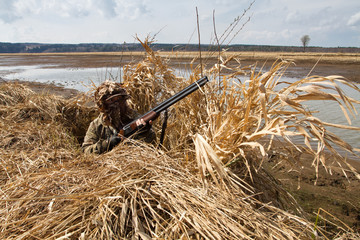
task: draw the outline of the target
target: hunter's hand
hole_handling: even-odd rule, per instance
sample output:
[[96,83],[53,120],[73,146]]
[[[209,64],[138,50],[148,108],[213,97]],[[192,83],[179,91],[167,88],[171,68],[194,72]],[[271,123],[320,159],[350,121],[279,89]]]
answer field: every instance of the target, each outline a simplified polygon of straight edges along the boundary
[[110,150],[120,143],[122,139],[121,138],[121,137],[116,134],[112,136],[111,136],[108,141],[109,143],[109,150]]
[[[147,125],[145,121],[143,120],[145,119],[138,119],[136,122],[136,124],[138,128],[141,128]],[[151,119],[149,122],[149,125],[153,124],[152,123]]]

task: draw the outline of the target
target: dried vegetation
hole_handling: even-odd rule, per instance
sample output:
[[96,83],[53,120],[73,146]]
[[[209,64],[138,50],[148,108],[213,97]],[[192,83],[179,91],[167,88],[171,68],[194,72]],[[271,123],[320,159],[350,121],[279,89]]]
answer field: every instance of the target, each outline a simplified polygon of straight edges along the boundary
[[[359,102],[345,96],[338,83],[348,85],[357,90],[357,86],[337,76],[323,77],[311,77],[292,83],[281,82],[281,77],[290,62],[275,62],[270,71],[264,73],[241,67],[237,58],[229,57],[212,66],[202,66],[211,81],[202,89],[190,95],[170,109],[166,138],[162,149],[129,140],[104,155],[84,155],[78,147],[89,123],[98,112],[86,104],[86,96],[68,100],[52,95],[38,95],[21,85],[13,84],[2,84],[0,90],[0,168],[0,197],[1,239],[199,239],[298,239],[321,238],[328,236],[351,239],[360,236],[349,229],[340,227],[329,233],[305,219],[295,201],[260,166],[269,159],[269,153],[275,141],[283,140],[289,144],[289,151],[312,154],[315,171],[321,167],[327,168],[325,149],[336,155],[338,164],[359,177],[357,173],[330,144],[335,144],[354,155],[356,150],[326,129],[329,124],[316,118],[301,103],[307,99],[336,101],[342,106],[345,115],[356,113],[354,105]],[[132,96],[131,105],[139,111],[144,112],[197,79],[200,74],[200,66],[194,66],[188,78],[178,78],[167,63],[148,47],[148,42],[143,42],[147,54],[145,60],[124,67],[124,83]],[[294,143],[291,136],[300,136],[304,142],[303,146]],[[161,121],[157,121],[153,127],[160,135]],[[230,61],[237,61],[239,65],[229,66]],[[316,147],[309,142],[316,142]]]

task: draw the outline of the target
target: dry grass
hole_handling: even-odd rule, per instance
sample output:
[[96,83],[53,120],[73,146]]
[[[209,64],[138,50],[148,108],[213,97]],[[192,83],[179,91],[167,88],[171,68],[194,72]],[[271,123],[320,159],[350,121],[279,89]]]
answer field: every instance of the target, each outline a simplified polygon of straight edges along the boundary
[[[281,81],[281,76],[290,62],[276,62],[270,72],[258,73],[238,66],[230,68],[227,64],[229,59],[224,57],[220,65],[204,66],[211,81],[202,90],[192,94],[170,109],[169,123],[163,150],[131,140],[122,143],[112,151],[103,155],[85,155],[80,152],[79,144],[89,122],[96,114],[95,110],[86,106],[86,98],[66,100],[52,95],[37,95],[20,85],[3,85],[0,90],[1,101],[0,112],[1,121],[0,156],[1,171],[0,178],[0,214],[1,222],[0,239],[11,239],[171,239],[308,239],[312,237],[314,224],[301,217],[301,211],[292,199],[261,167],[262,162],[267,160],[273,137],[279,137],[293,146],[292,150],[311,153],[314,157],[315,172],[319,167],[326,167],[325,148],[337,155],[337,160],[344,169],[349,168],[345,159],[334,150],[329,143],[334,143],[354,153],[351,147],[326,130],[327,124],[315,118],[301,103],[307,99],[325,99],[339,102],[347,114],[356,111],[353,107],[357,102],[345,96],[337,84],[346,83],[341,77],[313,77],[289,84],[279,90],[275,88]],[[132,104],[139,112],[144,112],[198,78],[200,73],[199,66],[194,65],[190,77],[183,79],[176,76],[165,60],[151,50],[144,41],[147,57],[141,62],[124,66],[124,82],[132,96]],[[346,228],[338,227],[336,232],[326,233],[331,236],[357,237],[357,234]],[[301,147],[291,141],[293,135],[303,136],[305,145]],[[315,150],[306,143],[315,139],[319,144]],[[323,93],[324,88],[333,88],[336,93]],[[153,128],[159,132],[161,121],[157,121]],[[249,81],[243,82],[240,77],[246,74]],[[356,85],[348,84],[358,90]]]
[[271,236],[275,239],[294,238],[299,235],[305,238],[311,226],[302,219],[275,208],[270,205],[265,205],[244,194],[239,190],[231,189],[220,191],[215,185],[204,188],[200,179],[178,163],[182,160],[175,159],[145,146],[130,146],[124,149],[119,148],[114,152],[100,157],[78,158],[73,161],[32,173],[23,178],[14,179],[2,189],[8,194],[7,208],[2,210],[3,222],[3,237],[9,238],[16,236],[20,238],[45,238],[50,236],[54,238],[62,237],[92,239],[110,239],[120,237],[160,238],[169,239],[204,237],[212,239],[237,238],[250,238],[254,237],[267,238]]
[[[271,142],[266,147],[259,142],[266,137],[276,137],[286,141],[300,152],[305,151],[311,153],[314,157],[314,165],[317,169],[321,165],[326,168],[325,149],[336,155],[339,163],[346,167],[346,161],[332,146],[334,144],[356,156],[356,150],[348,144],[327,130],[325,126],[333,126],[358,131],[360,128],[348,126],[341,126],[325,122],[313,116],[311,111],[307,110],[306,101],[311,100],[334,101],[338,103],[350,123],[350,115],[355,116],[357,114],[355,105],[360,102],[346,96],[340,86],[346,85],[360,92],[356,85],[339,76],[331,76],[325,77],[313,76],[290,83],[281,81],[282,76],[291,62],[287,61],[276,61],[268,72],[258,73],[246,67],[228,67],[227,64],[235,57],[230,57],[212,67],[207,69],[206,73],[213,81],[203,89],[181,101],[170,112],[171,124],[168,130],[171,134],[165,144],[170,149],[186,148],[193,149],[192,145],[186,138],[198,134],[204,137],[216,151],[223,164],[228,164],[240,156],[247,161],[247,154],[254,152],[248,149],[257,148],[260,158],[259,166],[266,157],[266,149],[271,149]],[[200,73],[199,67],[192,69],[192,73],[188,79],[180,79],[176,77],[163,60],[148,48],[145,42],[144,46],[148,52],[148,58],[136,65],[127,65],[124,72],[124,82],[134,98],[135,105],[140,112],[144,112],[193,81]],[[291,136],[301,136],[304,140],[304,149],[298,146],[292,142]],[[226,74],[221,75],[219,85],[218,80],[219,66],[221,72],[226,69]],[[319,146],[315,150],[310,144],[312,140]],[[241,80],[245,74],[249,75],[249,81]]]

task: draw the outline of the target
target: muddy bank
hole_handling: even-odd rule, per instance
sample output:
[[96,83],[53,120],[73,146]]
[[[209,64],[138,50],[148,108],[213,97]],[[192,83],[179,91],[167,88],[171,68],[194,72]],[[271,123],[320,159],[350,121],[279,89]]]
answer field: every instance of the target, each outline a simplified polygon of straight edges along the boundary
[[[332,222],[345,229],[349,227],[360,233],[360,181],[354,174],[349,171],[341,169],[337,164],[332,163],[332,158],[330,154],[326,160],[329,165],[328,170],[320,166],[318,178],[316,174],[315,168],[311,166],[314,159],[310,156],[306,154],[298,154],[294,155],[285,150],[290,148],[286,145],[282,148],[274,149],[274,154],[269,161],[264,163],[264,168],[276,178],[279,184],[289,191],[301,206],[306,213],[308,218],[315,223],[317,214],[320,208],[320,216],[327,220]],[[360,173],[360,161],[357,159],[347,159],[347,162]],[[296,157],[296,162],[293,161]]]
[[[23,81],[17,80],[16,80],[10,82],[13,82],[24,85],[28,87],[36,93],[41,94],[51,94],[61,96],[67,99],[74,97],[81,93],[80,92],[74,89],[68,88],[62,86],[58,86],[54,84],[50,84],[34,82]],[[8,80],[5,80],[0,77],[0,84],[8,82]]]

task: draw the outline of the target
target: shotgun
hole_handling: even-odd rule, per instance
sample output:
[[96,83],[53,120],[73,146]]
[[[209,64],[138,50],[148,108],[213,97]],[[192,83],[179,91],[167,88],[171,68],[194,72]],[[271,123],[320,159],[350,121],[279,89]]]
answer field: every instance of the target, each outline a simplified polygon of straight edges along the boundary
[[119,135],[124,137],[128,137],[135,133],[135,132],[143,127],[144,126],[137,126],[135,122],[139,119],[143,119],[147,125],[149,122],[154,120],[158,118],[161,112],[165,110],[177,102],[181,100],[198,89],[203,86],[209,81],[207,77],[206,76],[193,83],[163,102],[158,105],[140,117],[131,122],[123,127],[119,132]]

